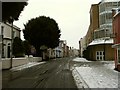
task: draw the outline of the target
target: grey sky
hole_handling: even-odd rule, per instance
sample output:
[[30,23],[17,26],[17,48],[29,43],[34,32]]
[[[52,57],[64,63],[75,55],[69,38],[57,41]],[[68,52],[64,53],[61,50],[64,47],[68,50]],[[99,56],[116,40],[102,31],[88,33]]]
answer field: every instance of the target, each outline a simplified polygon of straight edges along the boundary
[[[92,4],[96,4],[100,2],[102,0],[29,0],[28,4],[25,8],[23,12],[21,14],[19,20],[14,22],[15,26],[16,25],[22,29],[24,28],[23,23],[26,24],[26,22],[32,18],[33,18],[44,15],[44,16],[48,16],[54,19],[58,23],[59,27],[61,30],[61,40],[67,40],[67,45],[76,48],[78,48],[78,42],[80,39],[81,38],[86,35],[89,25],[89,12],[91,5]],[[22,35],[21,37],[23,40],[23,35],[21,34]]]

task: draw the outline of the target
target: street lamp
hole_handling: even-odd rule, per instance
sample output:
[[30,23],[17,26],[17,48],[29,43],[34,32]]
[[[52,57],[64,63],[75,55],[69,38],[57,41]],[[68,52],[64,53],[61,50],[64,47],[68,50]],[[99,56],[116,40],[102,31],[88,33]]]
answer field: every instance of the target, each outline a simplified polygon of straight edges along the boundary
[[10,20],[11,24],[11,53],[10,57],[11,55],[10,64],[10,68],[12,68],[12,64],[13,56],[12,58],[13,54],[13,18],[14,17],[10,16],[11,22]]
[[104,39],[104,61],[105,59],[105,43],[106,39]]
[[105,55],[105,54],[106,48],[105,50],[106,46],[105,48],[105,42],[110,39],[110,37],[106,37],[105,39],[104,37],[104,60],[106,60]]

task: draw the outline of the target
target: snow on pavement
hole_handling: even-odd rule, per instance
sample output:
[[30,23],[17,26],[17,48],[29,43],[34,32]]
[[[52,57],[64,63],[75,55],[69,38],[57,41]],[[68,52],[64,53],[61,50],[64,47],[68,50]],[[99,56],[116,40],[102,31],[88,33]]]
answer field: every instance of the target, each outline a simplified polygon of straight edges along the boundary
[[[82,88],[80,87],[83,86],[86,87],[86,85],[90,88],[118,88],[118,72],[114,70],[114,63],[110,61],[104,62],[103,61],[101,65],[101,62],[92,61],[89,63],[93,63],[93,65],[89,66],[91,65],[84,65],[77,67],[78,66],[74,67],[73,73],[72,71],[75,80],[78,87],[78,88]],[[81,62],[82,63],[86,64],[84,62]],[[81,83],[82,80],[83,84],[83,85]],[[77,59],[76,62],[78,59],[77,57]],[[82,60],[84,61],[84,59]],[[75,61],[74,59],[73,61]],[[85,61],[86,63],[86,59]]]
[[47,63],[45,62],[29,62],[29,63],[15,67],[14,67],[10,70],[15,71],[23,70],[23,69],[31,67],[37,65]]
[[78,58],[73,59],[73,61],[80,62],[92,62],[87,60],[84,58],[80,58],[76,57]]

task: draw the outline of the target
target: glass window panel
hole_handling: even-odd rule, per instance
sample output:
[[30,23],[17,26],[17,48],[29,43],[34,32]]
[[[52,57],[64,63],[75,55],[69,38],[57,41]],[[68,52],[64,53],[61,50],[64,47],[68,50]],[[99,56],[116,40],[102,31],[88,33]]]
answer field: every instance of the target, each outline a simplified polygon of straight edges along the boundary
[[99,60],[99,57],[97,55],[97,60]]
[[99,52],[97,52],[97,55],[99,55]]
[[101,55],[100,58],[101,61],[103,59]]

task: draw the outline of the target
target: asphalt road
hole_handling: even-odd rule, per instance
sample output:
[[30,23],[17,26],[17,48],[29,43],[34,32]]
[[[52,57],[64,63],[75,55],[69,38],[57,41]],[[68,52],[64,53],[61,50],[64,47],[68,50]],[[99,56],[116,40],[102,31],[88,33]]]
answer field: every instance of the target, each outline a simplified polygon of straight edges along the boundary
[[72,70],[71,72],[70,68],[72,64],[70,64],[70,63],[72,59],[73,58],[61,58],[59,59],[46,61],[46,63],[39,65],[34,66],[29,68],[18,71],[4,70],[2,73],[2,88],[73,88],[77,90],[77,87],[74,80],[72,74]]

